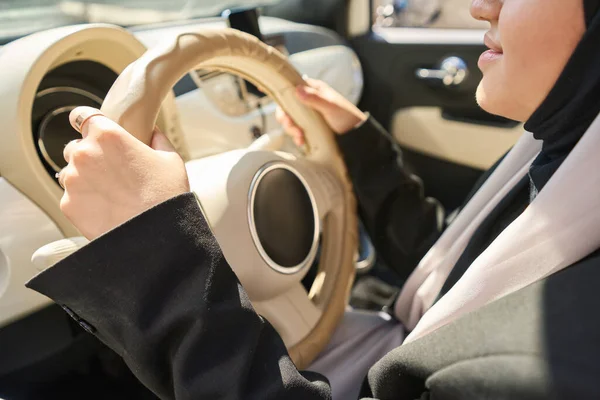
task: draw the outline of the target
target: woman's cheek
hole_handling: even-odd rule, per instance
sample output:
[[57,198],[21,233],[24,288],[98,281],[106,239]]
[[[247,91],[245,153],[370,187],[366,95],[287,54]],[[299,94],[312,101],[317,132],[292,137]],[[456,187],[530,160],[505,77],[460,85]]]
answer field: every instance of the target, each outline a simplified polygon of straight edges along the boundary
[[[482,102],[483,108],[490,112],[513,120],[524,121],[528,119],[546,96],[547,67],[547,59],[548,43],[545,39],[547,26],[540,22],[544,20],[538,9],[530,6],[538,0],[533,0],[526,2],[511,0],[507,0],[504,4],[499,17],[497,29],[497,39],[503,48],[503,55],[496,63],[484,71],[483,87],[487,100]],[[555,80],[555,76],[551,83],[550,88]]]
[[499,21],[499,27],[504,53],[502,63],[506,87],[512,95],[514,103],[519,105],[519,120],[527,120],[544,100],[558,79],[585,30],[579,2],[571,2],[567,3],[562,0],[532,0],[528,1],[506,0]]
[[495,62],[486,66],[483,70],[484,77],[478,89],[477,99],[481,107],[489,112],[515,120],[526,121],[545,99],[561,73],[585,30],[580,2],[566,3],[562,0],[505,0],[498,19],[494,37],[503,47],[503,56]]
[[500,63],[502,80],[501,84],[507,97],[506,101],[512,103],[509,118],[517,120],[526,120],[533,111],[530,104],[530,99],[535,72],[537,34],[535,30],[535,23],[530,19],[523,18],[525,11],[522,6],[515,6],[513,1],[510,8],[505,4],[499,20],[498,30],[504,54]]

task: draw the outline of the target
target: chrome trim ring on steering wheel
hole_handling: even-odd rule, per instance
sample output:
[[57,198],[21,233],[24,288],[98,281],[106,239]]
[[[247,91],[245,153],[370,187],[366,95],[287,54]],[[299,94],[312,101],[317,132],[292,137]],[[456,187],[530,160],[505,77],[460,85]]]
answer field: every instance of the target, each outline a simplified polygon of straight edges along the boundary
[[[248,219],[251,235],[255,246],[260,255],[270,268],[280,273],[288,275],[297,273],[306,267],[311,265],[315,258],[318,250],[320,231],[320,221],[316,201],[314,196],[308,184],[298,171],[286,164],[281,162],[267,163],[257,172],[252,181],[250,187],[248,201]],[[267,174],[276,170],[285,170],[291,172],[303,185],[310,200],[314,221],[312,242],[306,257],[298,264],[291,266],[284,266],[273,260],[264,247],[262,243],[256,226],[255,213],[255,207],[257,191],[260,183]]]

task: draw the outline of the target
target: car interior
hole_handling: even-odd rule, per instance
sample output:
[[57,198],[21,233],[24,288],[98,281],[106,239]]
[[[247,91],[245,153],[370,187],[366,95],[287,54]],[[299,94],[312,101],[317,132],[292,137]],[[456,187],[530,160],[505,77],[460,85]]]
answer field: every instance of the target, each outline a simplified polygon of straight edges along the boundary
[[[80,105],[98,108],[144,142],[156,122],[186,162],[190,183],[230,265],[248,292],[255,308],[277,328],[298,367],[307,367],[329,340],[347,307],[379,312],[403,283],[392,266],[381,261],[356,212],[356,200],[332,132],[317,114],[302,106],[293,93],[304,77],[322,80],[384,125],[401,148],[406,166],[423,180],[427,196],[438,198],[448,218],[459,208],[480,176],[514,144],[522,132],[521,124],[485,113],[477,106],[474,93],[481,76],[476,62],[483,49],[484,24],[468,17],[468,0],[244,0],[170,0],[6,0],[0,7],[0,116],[4,122],[0,140],[0,399],[155,399],[132,375],[120,358],[74,322],[57,304],[25,287],[24,282],[87,243],[58,208],[63,191],[54,176],[65,166],[63,146],[80,135],[69,125],[69,112]],[[274,114],[278,105],[305,128],[308,145],[298,149],[284,133]]]

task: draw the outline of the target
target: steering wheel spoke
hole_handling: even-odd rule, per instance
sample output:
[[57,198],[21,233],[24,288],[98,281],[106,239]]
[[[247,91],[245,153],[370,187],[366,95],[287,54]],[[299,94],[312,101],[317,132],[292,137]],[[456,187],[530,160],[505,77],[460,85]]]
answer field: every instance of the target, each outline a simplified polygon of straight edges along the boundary
[[275,151],[280,150],[283,145],[285,141],[285,135],[282,129],[276,129],[265,133],[254,141],[248,148],[250,150],[261,151]]
[[340,180],[334,171],[327,167],[322,165],[304,160],[299,160],[299,169],[309,185],[315,198],[320,219],[326,218],[328,214],[343,207],[346,200],[344,185]]
[[306,337],[317,323],[323,312],[310,300],[306,291],[302,285],[296,284],[285,293],[275,298],[266,301],[258,302],[253,302],[256,311],[268,321],[269,321],[282,337],[285,343],[288,348],[298,343],[305,337]]

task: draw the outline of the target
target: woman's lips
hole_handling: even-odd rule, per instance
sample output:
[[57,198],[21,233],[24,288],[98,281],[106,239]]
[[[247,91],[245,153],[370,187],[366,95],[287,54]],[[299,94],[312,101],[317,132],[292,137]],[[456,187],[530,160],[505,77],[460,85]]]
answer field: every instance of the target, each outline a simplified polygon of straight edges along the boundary
[[481,54],[481,55],[478,62],[478,65],[480,69],[486,65],[495,61],[502,57],[503,53],[493,50],[488,50]]
[[482,54],[479,59],[478,64],[480,69],[487,64],[497,60],[503,55],[502,47],[495,42],[491,37],[489,31],[484,38],[484,43],[489,49]]

